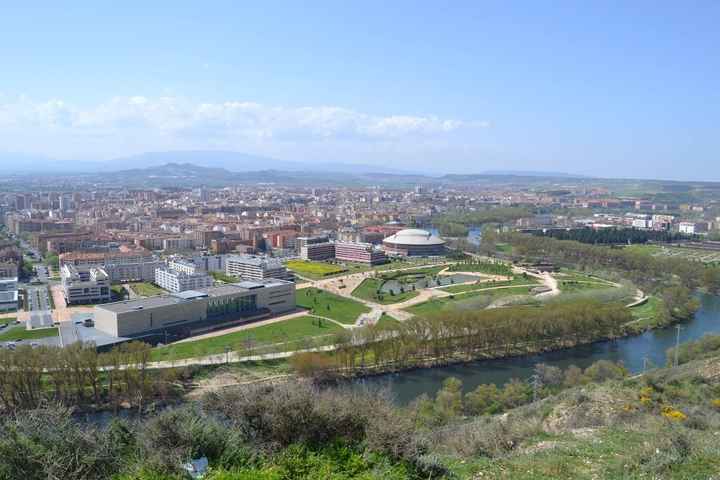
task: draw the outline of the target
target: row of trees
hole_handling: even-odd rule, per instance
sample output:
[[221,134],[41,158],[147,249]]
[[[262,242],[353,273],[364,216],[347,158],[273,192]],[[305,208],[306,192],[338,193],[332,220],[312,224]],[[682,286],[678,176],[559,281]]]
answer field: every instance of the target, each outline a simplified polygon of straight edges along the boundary
[[593,382],[601,382],[612,379],[622,379],[629,373],[621,363],[615,363],[605,360],[599,360],[583,370],[573,364],[564,370],[558,367],[545,364],[537,364],[530,379],[524,381],[514,378],[500,386],[493,383],[479,385],[473,390],[464,394],[462,382],[453,376],[445,380],[442,387],[436,394],[434,399],[423,393],[412,405],[417,423],[423,427],[435,427],[447,424],[461,417],[483,415],[494,415],[558,393],[564,389]]
[[461,237],[468,235],[468,227],[491,223],[504,223],[533,215],[533,211],[527,208],[521,207],[498,207],[475,211],[457,211],[444,214],[433,218],[433,224],[443,235],[453,237]]
[[690,240],[698,237],[666,231],[653,231],[634,229],[626,229],[610,228],[604,229],[582,228],[575,229],[541,230],[532,233],[537,236],[546,236],[561,240],[574,240],[582,243],[591,244],[644,244],[649,241],[662,242],[668,243],[683,240]]
[[117,408],[122,403],[136,406],[141,410],[146,405],[147,399],[159,395],[165,398],[172,394],[174,384],[181,372],[172,369],[152,372],[148,369],[151,346],[140,342],[132,342],[120,346],[107,353],[98,353],[94,345],[75,344],[64,348],[52,347],[31,348],[27,345],[13,350],[0,349],[0,408],[6,411],[35,408],[49,401],[68,406],[113,405]]
[[291,360],[298,372],[309,375],[328,370],[356,371],[370,368],[399,369],[421,365],[440,364],[458,360],[507,356],[566,347],[622,335],[626,324],[633,320],[630,311],[618,304],[602,304],[591,300],[548,305],[542,308],[532,307],[514,307],[486,310],[453,310],[436,315],[414,317],[404,322],[344,331],[335,339],[336,351],[332,354],[299,353]]

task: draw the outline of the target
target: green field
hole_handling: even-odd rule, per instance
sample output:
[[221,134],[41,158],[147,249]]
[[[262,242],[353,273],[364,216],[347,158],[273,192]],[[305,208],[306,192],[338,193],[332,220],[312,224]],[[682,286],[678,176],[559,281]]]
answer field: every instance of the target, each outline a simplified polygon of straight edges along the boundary
[[486,282],[478,282],[469,284],[455,285],[440,288],[440,290],[446,291],[452,293],[460,293],[480,289],[503,286],[535,285],[540,283],[537,278],[529,276],[526,278],[522,276],[517,276],[509,281]]
[[376,325],[380,327],[383,327],[394,326],[399,324],[402,323],[393,317],[385,313],[383,313],[378,321]]
[[558,283],[558,288],[564,293],[572,293],[589,290],[613,288],[615,286],[605,282],[589,281],[561,280]]
[[492,275],[512,276],[512,267],[504,263],[471,260],[462,262],[449,266],[447,271],[458,272],[474,272]]
[[378,292],[384,282],[380,279],[368,278],[363,281],[352,293],[353,296],[372,302],[383,304],[390,304],[402,302],[418,295],[419,292],[408,288],[405,292],[399,292],[392,294],[388,293]]
[[656,326],[656,322],[661,308],[663,308],[663,301],[657,297],[651,296],[646,302],[640,305],[630,308],[630,310],[633,316],[637,321],[632,325],[642,329],[648,327]]
[[283,344],[288,351],[304,348],[303,343],[313,338],[327,336],[327,342],[332,341],[332,334],[342,331],[343,328],[329,321],[310,316],[304,316],[295,318],[206,339],[189,342],[178,343],[153,349],[152,354],[152,361],[173,360],[224,353],[227,347],[234,351],[266,353],[270,344]]
[[208,273],[213,277],[214,281],[218,281],[226,283],[235,283],[239,282],[239,278],[228,275],[222,272],[213,271]]
[[673,257],[713,264],[720,263],[720,251],[706,250],[694,248],[677,247],[653,244],[651,245],[631,245],[624,248],[634,252],[643,253],[654,256],[663,257]]
[[163,294],[167,292],[159,287],[151,283],[147,282],[139,282],[135,283],[131,283],[130,287],[136,295],[148,297],[151,296],[155,296]]
[[16,321],[18,319],[15,317],[9,317],[5,318],[0,318],[0,325],[4,324],[8,324]]
[[302,276],[315,279],[322,278],[341,273],[347,272],[347,268],[340,266],[324,262],[309,261],[303,260],[289,260],[286,264],[287,268]]
[[15,327],[10,327],[2,332],[0,335],[0,341],[7,342],[5,341],[24,340],[31,340],[58,336],[58,329],[55,327],[30,330],[26,330],[24,326],[17,326]]
[[389,280],[393,279],[401,281],[406,277],[418,277],[427,276],[431,277],[436,275],[446,267],[442,265],[437,265],[435,266],[431,266],[411,269],[394,272],[383,273],[380,277],[385,280]]
[[462,306],[465,300],[470,300],[476,297],[481,296],[486,297],[489,303],[503,297],[518,295],[528,295],[533,287],[510,287],[512,288],[488,289],[477,291],[471,291],[467,293],[460,293],[451,297],[435,298],[425,302],[403,309],[408,312],[417,315],[427,315],[434,314],[446,309],[458,306]]
[[365,306],[359,302],[333,294],[329,292],[311,287],[299,290],[296,295],[297,306],[309,309],[311,313],[333,319],[341,323],[350,325],[355,323],[359,315],[371,311]]

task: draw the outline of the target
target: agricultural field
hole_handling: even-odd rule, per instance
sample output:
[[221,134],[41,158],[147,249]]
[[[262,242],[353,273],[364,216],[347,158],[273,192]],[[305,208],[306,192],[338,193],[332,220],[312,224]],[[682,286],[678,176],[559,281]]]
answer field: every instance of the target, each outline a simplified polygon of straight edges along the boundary
[[280,344],[288,351],[303,348],[303,344],[311,340],[323,337],[327,339],[327,343],[331,342],[334,334],[340,332],[343,328],[332,322],[311,316],[302,316],[267,325],[200,340],[185,342],[159,347],[152,350],[152,361],[169,361],[200,356],[204,356],[224,353],[228,347],[232,351],[246,352],[250,355],[269,352],[269,345]]
[[345,273],[349,270],[343,266],[336,265],[325,262],[321,262],[301,260],[289,260],[286,264],[287,268],[295,272],[301,276],[316,279],[324,278],[341,273]]
[[312,314],[323,316],[337,321],[344,324],[350,325],[354,324],[359,316],[364,313],[368,313],[371,310],[358,301],[336,295],[326,291],[310,287],[301,290],[297,292],[296,297],[297,305],[310,310]]
[[131,283],[129,284],[134,293],[140,296],[148,297],[151,296],[155,296],[167,293],[166,291],[159,287],[151,283],[147,282],[137,282],[135,283]]
[[352,293],[352,295],[361,299],[381,304],[390,304],[402,302],[418,295],[418,291],[408,288],[404,292],[400,291],[391,293],[385,293],[380,291],[384,281],[379,279],[371,278],[366,278]]

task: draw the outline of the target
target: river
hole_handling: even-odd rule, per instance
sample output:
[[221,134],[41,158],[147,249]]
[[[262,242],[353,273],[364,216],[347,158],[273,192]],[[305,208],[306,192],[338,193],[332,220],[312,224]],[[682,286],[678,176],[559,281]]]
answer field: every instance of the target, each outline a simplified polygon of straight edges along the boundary
[[[620,361],[633,373],[641,372],[646,358],[650,366],[664,366],[666,362],[666,350],[675,345],[677,329],[673,326],[668,328],[649,331],[640,335],[530,356],[503,359],[479,361],[449,366],[415,370],[366,378],[357,382],[371,386],[386,386],[390,388],[400,404],[406,404],[424,393],[434,397],[445,379],[452,376],[462,380],[465,391],[473,390],[478,384],[493,383],[501,385],[512,378],[527,379],[532,375],[534,364],[543,363],[564,368],[573,365],[584,368],[601,359]],[[701,305],[693,319],[681,325],[680,341],[685,342],[697,339],[705,334],[720,333],[720,296],[699,294]]]

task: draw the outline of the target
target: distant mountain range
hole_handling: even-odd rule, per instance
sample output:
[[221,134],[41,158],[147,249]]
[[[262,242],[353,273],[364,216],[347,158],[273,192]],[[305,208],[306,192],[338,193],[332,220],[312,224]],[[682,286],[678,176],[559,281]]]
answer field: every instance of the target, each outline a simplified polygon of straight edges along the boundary
[[356,174],[373,173],[410,174],[415,173],[391,167],[361,164],[329,163],[316,164],[293,162],[236,152],[208,150],[210,151],[183,151],[151,152],[105,161],[84,161],[60,160],[34,155],[7,153],[0,153],[0,164],[7,173],[88,173],[111,172],[162,166],[170,164],[191,164],[197,166],[211,168],[221,168],[231,172],[243,172],[273,169],[272,170],[295,172],[330,172]]

